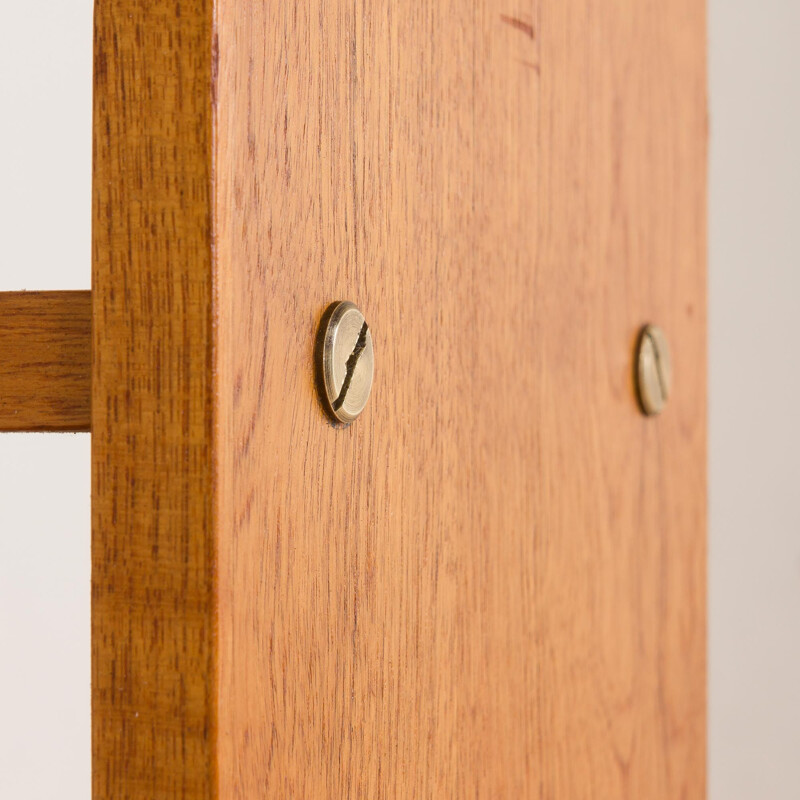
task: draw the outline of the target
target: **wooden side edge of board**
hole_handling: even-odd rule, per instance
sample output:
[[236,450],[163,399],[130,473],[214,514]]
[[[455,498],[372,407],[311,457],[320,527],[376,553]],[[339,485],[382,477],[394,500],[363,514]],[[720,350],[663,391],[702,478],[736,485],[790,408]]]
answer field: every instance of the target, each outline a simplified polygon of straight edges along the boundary
[[0,432],[77,432],[90,430],[91,376],[91,293],[87,291],[0,292]]
[[94,800],[216,797],[214,525],[213,521],[212,282],[211,178],[212,174],[212,2],[208,0],[96,0],[94,31],[93,207],[92,560],[92,780]]

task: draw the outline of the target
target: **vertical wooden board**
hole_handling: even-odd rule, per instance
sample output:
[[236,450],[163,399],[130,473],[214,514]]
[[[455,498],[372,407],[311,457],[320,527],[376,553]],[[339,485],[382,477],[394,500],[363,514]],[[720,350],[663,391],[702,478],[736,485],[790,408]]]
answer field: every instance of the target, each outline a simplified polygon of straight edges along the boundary
[[92,709],[93,797],[114,799],[205,798],[215,796],[214,565],[211,336],[212,5],[204,0],[97,0],[95,11],[93,238],[92,532]]
[[[219,614],[218,790],[221,797],[398,797],[701,798],[705,788],[705,11],[697,0],[662,3],[540,0],[503,6],[492,1],[248,3],[218,0],[215,174],[217,345],[215,349]],[[328,423],[313,392],[312,353],[315,328],[327,303],[351,299],[367,314],[377,355],[374,393],[362,418],[345,430]],[[645,420],[636,409],[632,360],[637,329],[649,320],[665,327],[675,355],[675,392],[663,417]]]
[[[97,8],[95,64],[93,467],[93,768],[95,797],[702,797],[705,780],[705,222],[705,10],[693,0],[657,5],[631,0],[602,8],[587,0],[501,7],[492,2],[246,4],[236,0],[173,3],[105,0]],[[376,348],[376,384],[367,412],[350,429],[335,428],[323,415],[313,389],[312,345],[323,308],[340,297],[355,300],[368,316]],[[648,319],[664,326],[675,350],[676,388],[665,415],[645,421],[635,407],[631,359],[637,328]]]

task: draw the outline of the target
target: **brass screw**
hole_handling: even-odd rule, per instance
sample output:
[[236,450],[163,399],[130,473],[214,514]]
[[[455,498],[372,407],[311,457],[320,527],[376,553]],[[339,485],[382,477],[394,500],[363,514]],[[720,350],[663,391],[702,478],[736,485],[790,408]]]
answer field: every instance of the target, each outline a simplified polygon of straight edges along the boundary
[[315,352],[318,388],[326,410],[336,421],[349,424],[359,416],[366,405],[373,381],[374,359],[371,333],[362,312],[350,301],[340,301],[330,305],[323,315],[317,337]]
[[648,416],[658,415],[663,411],[670,393],[672,376],[670,352],[664,332],[658,326],[647,324],[640,333],[637,350],[637,367],[636,372],[638,393],[642,412]]

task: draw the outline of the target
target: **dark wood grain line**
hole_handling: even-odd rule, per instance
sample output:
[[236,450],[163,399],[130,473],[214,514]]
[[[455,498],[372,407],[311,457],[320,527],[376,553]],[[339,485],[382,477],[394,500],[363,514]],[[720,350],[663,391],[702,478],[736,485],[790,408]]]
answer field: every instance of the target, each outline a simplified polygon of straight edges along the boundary
[[533,24],[530,23],[518,18],[503,14],[499,15],[503,22],[521,32],[531,39],[535,39],[535,30]]

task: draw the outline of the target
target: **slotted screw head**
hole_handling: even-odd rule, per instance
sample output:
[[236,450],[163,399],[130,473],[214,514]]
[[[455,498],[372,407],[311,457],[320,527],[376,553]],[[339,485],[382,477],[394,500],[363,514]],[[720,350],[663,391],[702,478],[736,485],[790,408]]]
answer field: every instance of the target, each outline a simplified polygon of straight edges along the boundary
[[664,332],[657,326],[648,324],[641,330],[637,351],[637,385],[640,404],[643,412],[649,416],[657,415],[663,411],[670,394],[672,377],[671,359],[668,344]]
[[373,381],[374,359],[371,333],[361,311],[350,301],[340,301],[329,306],[322,318],[318,335],[315,356],[319,389],[326,410],[337,421],[348,424],[355,420],[361,413],[366,405]]

